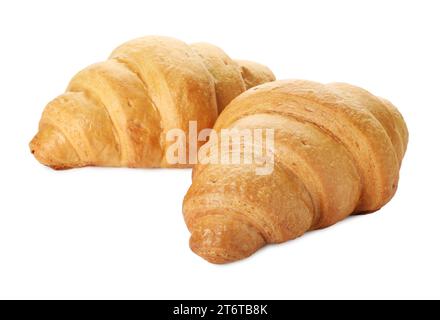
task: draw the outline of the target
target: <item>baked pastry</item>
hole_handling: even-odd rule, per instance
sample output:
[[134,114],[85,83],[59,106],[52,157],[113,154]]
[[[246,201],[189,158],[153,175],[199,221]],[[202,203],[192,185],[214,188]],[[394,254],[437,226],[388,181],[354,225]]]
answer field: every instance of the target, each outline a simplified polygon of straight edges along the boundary
[[[279,243],[299,237],[307,231],[327,227],[352,214],[373,212],[385,205],[396,192],[401,162],[406,150],[408,139],[408,131],[402,116],[390,102],[352,85],[341,83],[322,84],[314,82],[289,80],[267,83],[250,89],[232,101],[218,118],[214,128],[217,133],[223,129],[274,130],[274,146],[271,151],[266,145],[262,146],[268,154],[273,153],[273,168],[270,174],[256,174],[259,164],[257,159],[247,164],[242,163],[236,164],[207,162],[196,165],[193,171],[193,182],[184,200],[183,209],[185,221],[191,233],[190,246],[195,253],[212,263],[227,263],[247,257],[268,243]],[[241,153],[255,141],[242,139],[239,143]],[[220,156],[229,157],[233,148],[218,148]],[[211,143],[214,151],[222,142],[221,135],[217,142]]]
[[231,100],[251,86],[275,79],[269,68],[255,63],[231,60],[219,47],[204,43],[188,45],[181,41],[166,37],[149,36],[130,41],[115,49],[108,60],[92,65],[75,75],[65,92],[47,105],[42,116],[37,134],[30,143],[30,148],[35,157],[42,163],[56,169],[63,169],[87,166],[165,167],[190,166],[190,164],[169,164],[165,156],[167,148],[172,142],[166,140],[166,133],[171,129],[180,129],[187,133],[190,120],[197,121],[199,130],[212,127],[218,115]]

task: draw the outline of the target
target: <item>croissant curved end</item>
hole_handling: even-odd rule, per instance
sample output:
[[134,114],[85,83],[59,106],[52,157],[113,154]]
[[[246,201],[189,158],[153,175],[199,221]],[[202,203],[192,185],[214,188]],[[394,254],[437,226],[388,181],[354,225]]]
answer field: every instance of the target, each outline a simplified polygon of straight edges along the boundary
[[235,63],[237,63],[241,70],[241,74],[245,83],[247,90],[258,85],[276,80],[274,73],[266,66],[262,64],[253,61],[245,60],[237,60],[236,58]]
[[81,161],[72,145],[67,141],[63,134],[60,133],[56,128],[49,126],[43,126],[34,137],[29,144],[30,151],[40,163],[57,170],[68,169],[73,167],[86,166]]
[[213,216],[208,216],[198,219],[197,225],[193,226],[190,241],[190,247],[192,251],[206,260],[212,263],[221,264],[233,262],[249,256],[265,245],[265,241],[260,232],[255,228],[249,224],[235,219],[231,219],[223,215],[215,215]]

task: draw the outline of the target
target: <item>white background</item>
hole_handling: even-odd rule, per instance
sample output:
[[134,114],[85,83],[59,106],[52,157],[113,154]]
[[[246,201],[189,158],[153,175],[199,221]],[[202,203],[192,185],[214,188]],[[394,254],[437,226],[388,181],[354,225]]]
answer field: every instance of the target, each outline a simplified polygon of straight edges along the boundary
[[[198,1],[39,1],[0,1],[0,8],[0,298],[285,298],[440,298],[440,235],[439,182],[440,48],[440,10],[438,1]],[[211,265],[192,253],[188,247],[189,233],[184,224],[181,212],[182,199],[190,183],[190,170],[143,170],[90,168],[57,172],[40,165],[29,152],[27,144],[35,133],[42,110],[46,103],[64,90],[70,78],[83,67],[106,58],[114,47],[132,38],[151,34],[174,36],[187,42],[208,41],[222,47],[231,57],[255,60],[269,65],[279,78],[304,78],[323,82],[342,81],[356,84],[391,100],[403,113],[410,130],[410,144],[403,164],[399,189],[394,199],[377,214],[350,218],[326,230],[313,232],[295,241],[265,248],[246,261],[223,266]]]

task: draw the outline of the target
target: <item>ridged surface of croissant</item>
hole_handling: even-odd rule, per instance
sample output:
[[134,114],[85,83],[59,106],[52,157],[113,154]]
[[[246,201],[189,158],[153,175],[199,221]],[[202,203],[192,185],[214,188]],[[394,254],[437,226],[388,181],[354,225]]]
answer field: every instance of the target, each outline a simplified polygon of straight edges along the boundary
[[218,115],[231,100],[251,86],[274,80],[272,72],[267,68],[256,63],[232,60],[218,47],[204,43],[189,45],[181,41],[167,37],[150,36],[130,41],[115,49],[108,60],[92,65],[75,75],[65,92],[48,104],[43,113],[38,132],[30,144],[31,151],[40,162],[56,169],[90,166],[164,167],[185,165],[168,164],[165,156],[166,150],[170,143],[164,138],[170,129],[180,129],[187,133],[190,121],[197,121],[199,130],[212,127]]
[[214,129],[218,132],[223,128],[254,129],[274,129],[274,171],[268,175],[256,175],[256,164],[205,164],[195,166],[193,174],[193,182],[185,198],[183,208],[185,220],[191,233],[190,245],[193,251],[208,261],[215,263],[225,263],[245,258],[266,244],[284,242],[297,237],[309,230],[327,227],[354,213],[375,212],[391,199],[397,188],[400,167],[408,141],[408,131],[402,116],[391,103],[355,86],[341,83],[321,84],[313,82],[288,80],[271,82],[252,88],[235,99],[218,118]]

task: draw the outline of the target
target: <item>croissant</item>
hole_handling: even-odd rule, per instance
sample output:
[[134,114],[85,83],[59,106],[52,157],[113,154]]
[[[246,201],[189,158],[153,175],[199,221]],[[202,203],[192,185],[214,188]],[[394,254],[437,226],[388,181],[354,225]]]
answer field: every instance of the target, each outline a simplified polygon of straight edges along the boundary
[[276,79],[267,67],[252,62],[233,60],[219,48],[211,44],[203,43],[188,45],[176,39],[165,37],[150,36],[130,41],[115,49],[108,60],[92,65],[75,75],[65,92],[47,105],[41,119],[38,132],[30,144],[31,151],[40,162],[55,169],[63,169],[87,166],[161,167],[190,166],[168,163],[165,154],[171,142],[166,140],[166,133],[171,129],[177,128],[187,132],[189,121],[196,120],[200,130],[212,127],[218,115],[231,100],[250,87]]
[[[207,162],[196,165],[193,171],[193,182],[184,199],[183,210],[185,221],[191,233],[190,246],[194,252],[212,263],[227,263],[248,257],[266,244],[283,242],[299,237],[307,231],[328,227],[352,214],[373,212],[385,205],[392,197],[396,191],[401,163],[407,147],[408,131],[402,116],[390,102],[352,85],[341,83],[321,84],[316,82],[287,80],[263,84],[247,91],[232,101],[218,118],[214,128],[215,132],[225,129],[272,129],[274,133],[273,169],[270,174],[256,174],[257,161],[239,164]],[[242,139],[240,143],[240,155],[244,154],[244,148],[256,142]],[[231,147],[219,150],[220,156],[230,156]],[[218,147],[222,141],[222,137],[210,147]]]

